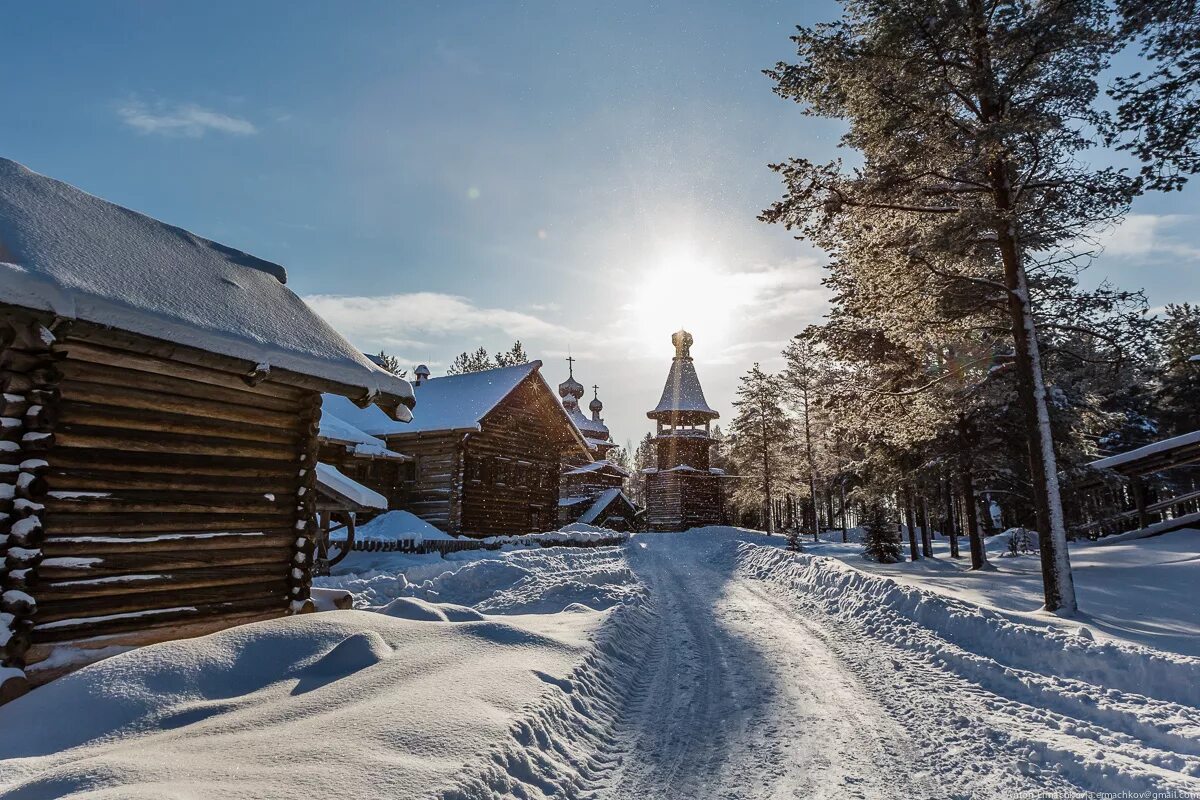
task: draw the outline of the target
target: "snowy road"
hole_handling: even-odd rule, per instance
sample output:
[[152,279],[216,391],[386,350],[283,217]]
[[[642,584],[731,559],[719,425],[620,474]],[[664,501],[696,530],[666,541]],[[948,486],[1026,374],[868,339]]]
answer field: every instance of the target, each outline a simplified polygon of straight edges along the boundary
[[647,682],[639,691],[627,725],[630,747],[623,773],[609,795],[615,798],[677,797],[682,798],[898,797],[933,796],[929,782],[906,775],[905,764],[918,760],[908,733],[888,716],[827,646],[814,622],[777,604],[756,581],[729,578],[728,570],[703,559],[708,553],[677,547],[678,539],[647,537],[631,556],[631,562],[659,600],[655,647],[647,656]]
[[[651,590],[657,615],[642,657],[641,673],[615,731],[624,743],[621,766],[604,777],[593,796],[616,800],[679,799],[1012,797],[1022,791],[1153,789],[1197,789],[1196,708],[1023,669],[971,653],[958,660],[955,647],[919,627],[899,633],[906,623],[846,618],[762,570],[749,569],[732,536],[642,535],[629,549],[629,563]],[[772,549],[756,548],[782,564],[791,558]]]

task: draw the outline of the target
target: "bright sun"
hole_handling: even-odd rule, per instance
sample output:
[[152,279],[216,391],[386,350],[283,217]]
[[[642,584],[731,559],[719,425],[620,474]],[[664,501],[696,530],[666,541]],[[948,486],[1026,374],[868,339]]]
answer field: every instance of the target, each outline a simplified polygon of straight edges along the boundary
[[735,276],[721,270],[711,257],[690,246],[677,245],[667,249],[647,264],[634,290],[635,294],[629,306],[639,341],[654,342],[665,338],[678,329],[685,328],[709,346],[725,342],[734,315],[743,308],[746,291]]

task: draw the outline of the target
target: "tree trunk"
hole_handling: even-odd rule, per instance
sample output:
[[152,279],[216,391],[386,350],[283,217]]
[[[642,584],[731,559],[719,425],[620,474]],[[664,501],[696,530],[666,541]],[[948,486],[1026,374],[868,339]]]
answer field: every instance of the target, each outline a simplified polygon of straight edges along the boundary
[[819,504],[816,486],[816,475],[811,436],[808,390],[806,386],[801,389],[802,396],[806,454],[809,473],[809,484],[812,507],[812,517],[814,542],[819,541]]
[[845,489],[845,478],[843,477],[839,483],[840,511],[840,519],[842,543],[848,542],[847,529],[847,515]]
[[955,516],[955,504],[953,486],[952,473],[947,471],[944,483],[944,499],[946,515],[946,528],[945,532],[950,538],[950,554],[952,558],[961,558],[959,549],[958,532]]
[[772,481],[769,449],[770,445],[767,427],[767,412],[765,403],[760,403],[760,419],[762,455],[764,482],[764,505],[766,512],[766,532],[769,537],[774,532],[772,508]]
[[826,512],[826,528],[831,530],[834,526],[834,512],[832,486],[827,480],[825,486]]
[[908,528],[908,538],[910,549],[910,560],[915,562],[921,558],[917,543],[912,486],[906,484],[902,488],[904,503],[904,508],[906,524]]
[[930,528],[930,520],[927,501],[923,492],[919,497],[919,505],[921,520],[922,536],[921,534],[922,554],[927,558],[932,558],[934,554],[932,546],[932,536]]
[[[1038,341],[1023,254],[1020,244],[1012,181],[1012,168],[1002,154],[993,158],[988,170],[991,193],[997,212],[996,228],[997,244],[1004,270],[1007,302],[1013,336],[1020,400],[1025,419],[1027,441],[1031,462],[1046,610],[1070,615],[1078,610],[1070,567],[1057,466]],[[981,0],[969,0],[969,10],[974,22],[976,68],[978,76],[980,115],[986,123],[1002,123],[1003,111],[995,90],[997,80],[992,62],[988,34],[989,17]]]
[[976,498],[973,483],[973,475],[969,445],[968,424],[965,417],[959,416],[959,466],[960,488],[963,503],[964,521],[969,537],[971,556],[971,570],[984,569],[987,565],[986,553],[978,522]]

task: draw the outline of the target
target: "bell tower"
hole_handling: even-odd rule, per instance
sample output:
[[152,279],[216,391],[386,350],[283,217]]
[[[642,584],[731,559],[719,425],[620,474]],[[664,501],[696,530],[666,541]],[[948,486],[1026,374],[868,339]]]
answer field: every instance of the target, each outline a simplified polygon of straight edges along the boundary
[[722,472],[710,468],[711,422],[720,415],[707,404],[690,352],[695,338],[688,332],[680,329],[671,338],[675,353],[659,403],[646,415],[656,422],[657,467],[647,471],[647,523],[652,530],[681,530],[704,525],[721,524],[723,520]]

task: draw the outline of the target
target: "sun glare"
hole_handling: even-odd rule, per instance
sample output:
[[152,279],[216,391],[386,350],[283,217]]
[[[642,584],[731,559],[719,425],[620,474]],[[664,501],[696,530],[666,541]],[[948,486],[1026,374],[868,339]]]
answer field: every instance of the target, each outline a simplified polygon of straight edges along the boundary
[[657,341],[684,327],[710,346],[724,341],[734,315],[743,305],[745,290],[733,276],[721,270],[711,257],[690,246],[679,245],[666,250],[647,264],[634,288],[634,296],[630,306],[637,335],[641,341]]

